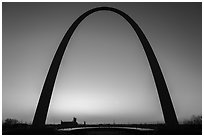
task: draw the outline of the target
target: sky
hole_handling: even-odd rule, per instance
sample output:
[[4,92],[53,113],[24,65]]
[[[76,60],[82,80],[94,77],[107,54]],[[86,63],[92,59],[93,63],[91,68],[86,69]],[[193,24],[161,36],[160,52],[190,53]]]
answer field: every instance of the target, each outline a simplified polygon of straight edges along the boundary
[[[93,8],[101,6],[109,6],[121,10],[130,16],[142,29],[152,47],[160,65],[168,87],[177,117],[180,122],[191,117],[193,115],[202,115],[202,7],[201,3],[114,3],[10,3],[2,3],[2,119],[10,118],[14,118],[20,121],[32,122],[42,88],[50,65],[54,55],[64,35],[73,22],[83,13]],[[159,99],[150,67],[141,44],[136,34],[127,21],[115,13],[108,11],[99,11],[89,16],[81,22],[73,34],[69,42],[61,63],[53,91],[46,122],[47,124],[60,123],[60,120],[67,121],[71,121],[73,117],[76,117],[78,122],[97,123],[139,123],[165,122],[163,116]]]

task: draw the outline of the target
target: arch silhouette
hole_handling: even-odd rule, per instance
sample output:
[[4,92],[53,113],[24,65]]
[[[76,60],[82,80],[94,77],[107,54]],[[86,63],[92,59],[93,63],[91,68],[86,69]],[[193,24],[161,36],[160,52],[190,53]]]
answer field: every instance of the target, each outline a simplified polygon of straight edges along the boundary
[[86,18],[89,15],[95,12],[104,10],[107,11],[111,11],[116,13],[122,16],[132,27],[141,41],[143,48],[145,52],[152,72],[158,93],[162,109],[165,122],[165,124],[169,127],[174,127],[179,124],[178,123],[174,108],[169,94],[168,89],[161,70],[155,55],[147,39],[144,34],[140,28],[131,17],[130,17],[125,13],[120,10],[110,7],[98,7],[90,10],[86,12],[77,18],[68,30],[64,36],[57,50],[53,59],[46,78],[40,97],[38,104],[33,121],[32,126],[35,127],[41,127],[45,125],[46,118],[53,89],[56,78],[60,64],[68,43],[73,33],[82,20]]

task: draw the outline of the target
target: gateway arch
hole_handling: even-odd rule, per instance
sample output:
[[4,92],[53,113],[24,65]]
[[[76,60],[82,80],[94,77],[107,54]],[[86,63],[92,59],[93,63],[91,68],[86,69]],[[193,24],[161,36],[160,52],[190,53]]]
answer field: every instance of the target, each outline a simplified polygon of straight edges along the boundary
[[109,7],[98,7],[90,10],[86,12],[76,19],[64,36],[57,50],[53,59],[46,78],[40,97],[34,117],[32,125],[34,127],[41,127],[45,125],[48,110],[53,89],[58,71],[62,58],[67,46],[70,39],[73,33],[79,24],[89,15],[95,12],[100,11],[111,11],[116,13],[122,16],[132,27],[136,33],[142,45],[145,52],[151,69],[154,79],[159,97],[160,102],[164,118],[165,124],[169,127],[174,127],[179,124],[178,123],[174,108],[168,90],[166,83],[156,57],[146,37],[139,26],[136,24],[134,20],[125,13],[115,8]]

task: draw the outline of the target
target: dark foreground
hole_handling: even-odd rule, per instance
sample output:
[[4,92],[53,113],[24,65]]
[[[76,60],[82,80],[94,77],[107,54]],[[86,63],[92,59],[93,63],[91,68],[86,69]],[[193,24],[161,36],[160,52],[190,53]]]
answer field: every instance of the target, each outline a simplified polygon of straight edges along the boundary
[[162,128],[151,130],[144,130],[132,129],[116,127],[111,127],[109,128],[105,127],[101,127],[85,128],[72,130],[68,131],[64,130],[59,130],[55,128],[51,128],[35,129],[31,128],[19,129],[14,129],[5,131],[4,130],[2,134],[5,135],[34,135],[32,134],[39,135],[202,135],[202,126],[193,127],[191,126],[179,126],[178,128],[174,129]]

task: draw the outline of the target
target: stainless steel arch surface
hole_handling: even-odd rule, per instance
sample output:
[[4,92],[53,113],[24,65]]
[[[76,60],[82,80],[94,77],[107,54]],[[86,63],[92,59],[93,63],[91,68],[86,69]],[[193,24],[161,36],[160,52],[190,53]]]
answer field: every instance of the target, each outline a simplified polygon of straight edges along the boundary
[[53,89],[56,78],[61,61],[69,41],[73,33],[82,20],[92,13],[105,10],[114,12],[122,16],[132,27],[135,31],[141,42],[149,63],[154,79],[158,93],[162,109],[165,122],[168,127],[173,127],[177,125],[178,125],[178,123],[174,108],[169,94],[167,86],[160,67],[155,55],[146,37],[139,26],[136,24],[134,20],[125,13],[115,8],[109,7],[97,7],[86,12],[76,19],[75,21],[68,30],[62,40],[57,50],[53,59],[46,78],[40,97],[38,104],[33,121],[32,126],[35,127],[41,127],[45,125],[46,118]]

